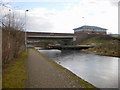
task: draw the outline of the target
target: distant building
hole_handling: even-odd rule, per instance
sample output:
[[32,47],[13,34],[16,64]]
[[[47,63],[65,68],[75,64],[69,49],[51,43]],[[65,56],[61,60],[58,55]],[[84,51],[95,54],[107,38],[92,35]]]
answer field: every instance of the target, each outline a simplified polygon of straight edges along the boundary
[[88,38],[98,35],[106,35],[106,31],[107,29],[102,28],[94,26],[90,26],[84,25],[84,26],[73,29],[74,31],[74,36],[73,40],[75,44],[78,44],[82,41],[86,40]]
[[84,25],[84,26],[73,29],[74,31],[74,33],[83,32],[89,34],[100,34],[105,35],[106,33],[106,31],[107,29],[99,27],[94,26],[90,26]]

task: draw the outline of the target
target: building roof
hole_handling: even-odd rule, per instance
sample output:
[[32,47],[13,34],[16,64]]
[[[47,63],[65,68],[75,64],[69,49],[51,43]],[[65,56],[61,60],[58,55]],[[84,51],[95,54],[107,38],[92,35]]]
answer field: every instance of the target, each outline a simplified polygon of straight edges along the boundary
[[72,30],[84,29],[92,29],[103,30],[107,30],[107,29],[95,26],[91,26],[86,25],[79,27]]

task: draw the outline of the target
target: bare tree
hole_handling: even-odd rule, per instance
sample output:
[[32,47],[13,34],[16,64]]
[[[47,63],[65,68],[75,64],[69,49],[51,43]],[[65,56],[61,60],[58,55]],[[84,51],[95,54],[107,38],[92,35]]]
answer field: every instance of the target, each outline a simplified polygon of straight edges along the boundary
[[25,24],[24,17],[25,19],[24,15],[22,16],[20,16],[19,12],[10,8],[6,7],[7,6],[3,3],[0,3],[0,7],[4,10],[1,12],[0,12],[1,14],[0,19],[1,17],[0,22],[2,26],[2,35],[3,33],[2,38],[3,36],[2,41],[2,52],[3,64],[5,63],[9,63],[9,61],[13,58],[18,56],[24,49],[24,41],[25,35],[24,30]]

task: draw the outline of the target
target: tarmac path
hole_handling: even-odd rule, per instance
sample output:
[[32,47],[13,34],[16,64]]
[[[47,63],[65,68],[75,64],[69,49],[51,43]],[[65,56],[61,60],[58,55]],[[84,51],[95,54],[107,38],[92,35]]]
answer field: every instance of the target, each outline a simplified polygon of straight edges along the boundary
[[76,78],[76,76],[68,70],[63,68],[52,61],[46,59],[45,56],[40,55],[38,52],[32,49],[29,49],[28,61],[27,64],[28,78],[26,82],[26,88],[86,88],[84,87],[91,85],[83,81],[81,81],[81,79]]

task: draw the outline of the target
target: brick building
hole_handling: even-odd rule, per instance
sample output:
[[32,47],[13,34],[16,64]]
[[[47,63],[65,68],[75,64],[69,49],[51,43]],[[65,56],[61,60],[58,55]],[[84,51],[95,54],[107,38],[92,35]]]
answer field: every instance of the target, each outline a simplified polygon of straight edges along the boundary
[[73,29],[74,31],[74,33],[83,32],[89,34],[100,34],[105,35],[106,33],[106,31],[107,29],[102,28],[94,26],[88,26],[87,25]]
[[83,41],[88,38],[98,35],[106,35],[106,31],[107,29],[102,28],[94,26],[88,26],[87,25],[73,29],[74,31],[74,40],[75,44],[79,44],[82,40]]

